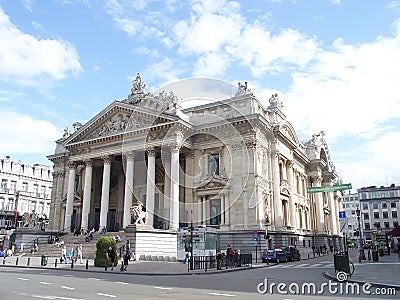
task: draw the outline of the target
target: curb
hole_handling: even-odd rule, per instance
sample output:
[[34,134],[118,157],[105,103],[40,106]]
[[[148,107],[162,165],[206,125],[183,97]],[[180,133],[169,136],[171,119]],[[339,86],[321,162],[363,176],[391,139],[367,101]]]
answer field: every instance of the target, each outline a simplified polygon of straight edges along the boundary
[[[346,281],[346,282],[355,283],[362,285],[367,283],[374,287],[385,288],[394,288],[399,291],[400,291],[400,285],[388,284],[373,282],[366,281],[356,280],[349,278]],[[321,274],[324,278],[337,282],[341,282],[337,279],[336,275],[329,274],[328,272],[324,272]]]
[[[252,267],[232,268],[220,270],[216,270],[199,272],[187,272],[165,273],[156,273],[136,272],[132,272],[128,271],[124,272],[120,272],[118,267],[114,268],[119,271],[114,273],[127,275],[156,276],[172,276],[195,275],[204,275],[235,272],[254,269],[260,267]],[[0,267],[7,267],[27,269],[55,270],[71,271],[76,272],[80,272],[103,273],[111,273],[113,272],[103,270],[105,268],[96,267],[92,267],[88,269],[64,268],[47,267],[35,266],[30,266],[8,265],[0,265]]]

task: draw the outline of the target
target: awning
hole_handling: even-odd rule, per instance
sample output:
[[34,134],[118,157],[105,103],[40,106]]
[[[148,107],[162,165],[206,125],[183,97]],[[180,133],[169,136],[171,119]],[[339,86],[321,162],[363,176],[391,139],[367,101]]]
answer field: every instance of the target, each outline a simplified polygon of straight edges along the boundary
[[391,236],[400,236],[400,228],[399,226],[394,229],[388,232],[387,234]]

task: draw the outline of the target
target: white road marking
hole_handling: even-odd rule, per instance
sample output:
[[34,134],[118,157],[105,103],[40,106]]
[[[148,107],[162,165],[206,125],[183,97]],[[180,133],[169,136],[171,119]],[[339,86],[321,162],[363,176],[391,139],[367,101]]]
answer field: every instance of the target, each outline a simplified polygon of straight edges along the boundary
[[61,286],[61,288],[69,290],[73,290],[76,288],[65,286]]
[[128,285],[130,283],[124,282],[116,282],[116,283]]
[[87,278],[90,279],[100,281],[102,279],[96,278]]
[[40,284],[49,285],[52,283],[46,282],[42,282],[44,281],[40,282]]
[[102,296],[107,297],[114,298],[117,296],[108,294],[100,293],[95,293],[99,296]]
[[71,275],[61,275],[64,277],[74,277]]
[[212,292],[209,293],[210,295],[219,296],[233,297],[237,296],[233,294],[229,294],[217,293],[210,293]]
[[16,278],[19,280],[28,281],[31,279],[25,278]]
[[166,290],[172,290],[172,288],[168,287],[162,287],[154,286],[153,288],[157,289]]

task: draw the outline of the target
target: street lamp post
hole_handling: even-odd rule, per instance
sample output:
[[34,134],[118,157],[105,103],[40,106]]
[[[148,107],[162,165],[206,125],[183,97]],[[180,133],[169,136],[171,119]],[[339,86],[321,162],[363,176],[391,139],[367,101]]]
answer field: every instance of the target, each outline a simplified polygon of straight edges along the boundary
[[358,229],[359,247],[358,251],[359,253],[359,258],[358,256],[359,263],[361,263],[363,251],[362,246],[362,240],[361,231],[360,214],[360,209],[357,208],[356,210],[358,225]]

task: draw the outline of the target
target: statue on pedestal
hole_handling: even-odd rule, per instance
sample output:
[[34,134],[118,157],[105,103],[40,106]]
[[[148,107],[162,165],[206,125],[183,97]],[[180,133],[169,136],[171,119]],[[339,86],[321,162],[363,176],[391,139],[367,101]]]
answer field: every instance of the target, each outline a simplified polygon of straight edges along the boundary
[[143,203],[139,200],[137,201],[138,205],[130,207],[130,213],[134,220],[134,224],[147,224],[147,212],[143,210]]

